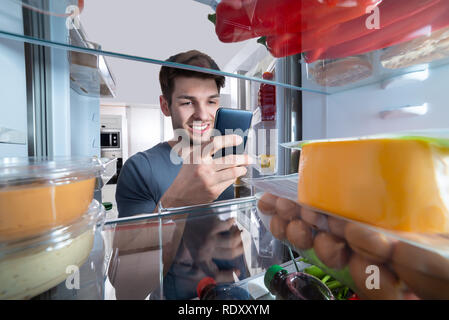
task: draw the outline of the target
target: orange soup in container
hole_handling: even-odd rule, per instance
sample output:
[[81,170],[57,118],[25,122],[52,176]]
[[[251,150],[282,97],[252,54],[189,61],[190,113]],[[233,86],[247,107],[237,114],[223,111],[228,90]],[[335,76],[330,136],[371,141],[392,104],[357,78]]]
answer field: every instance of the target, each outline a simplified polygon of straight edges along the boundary
[[103,168],[100,161],[94,158],[2,158],[0,162],[0,241],[33,236],[47,231],[58,226],[67,224],[81,217],[87,210],[93,198],[96,182],[96,178],[101,172]]

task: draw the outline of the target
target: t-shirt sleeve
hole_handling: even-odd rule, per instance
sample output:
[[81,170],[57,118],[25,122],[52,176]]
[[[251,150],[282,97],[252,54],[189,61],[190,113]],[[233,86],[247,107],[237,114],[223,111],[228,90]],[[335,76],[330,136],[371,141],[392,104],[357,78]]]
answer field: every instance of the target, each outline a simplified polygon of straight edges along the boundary
[[137,154],[127,160],[121,170],[117,184],[116,193],[116,199],[119,215],[120,218],[127,217],[139,214],[153,213],[156,206],[155,198],[152,192],[152,184],[156,183],[152,180],[151,166],[148,160],[141,154]]

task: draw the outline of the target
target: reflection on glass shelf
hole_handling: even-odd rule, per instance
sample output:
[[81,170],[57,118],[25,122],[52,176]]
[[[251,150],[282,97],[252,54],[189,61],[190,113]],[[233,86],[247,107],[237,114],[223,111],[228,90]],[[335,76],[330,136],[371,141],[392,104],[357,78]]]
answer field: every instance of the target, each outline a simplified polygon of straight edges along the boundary
[[289,260],[284,254],[282,243],[274,238],[257,217],[254,197],[216,202],[209,204],[164,210],[164,214],[146,215],[134,220],[122,219],[106,222],[105,233],[111,241],[106,251],[106,255],[112,255],[109,264],[108,275],[114,289],[117,299],[143,299],[149,295],[149,299],[197,299],[197,284],[206,277],[212,277],[219,283],[230,286],[238,286],[250,294],[249,299],[273,299],[266,295],[264,284],[256,279],[262,279],[265,272],[271,265],[284,263]]
[[378,84],[384,89],[394,86],[408,84],[411,82],[420,82],[425,81],[433,75],[431,70],[449,65],[449,57],[440,59],[426,63],[421,63],[403,68],[390,69],[383,67],[381,59],[384,50],[378,50],[362,56],[357,56],[334,60],[321,60],[311,64],[303,63],[303,79],[306,79],[303,86],[316,91],[326,92],[328,94],[332,94],[354,89],[374,84]]

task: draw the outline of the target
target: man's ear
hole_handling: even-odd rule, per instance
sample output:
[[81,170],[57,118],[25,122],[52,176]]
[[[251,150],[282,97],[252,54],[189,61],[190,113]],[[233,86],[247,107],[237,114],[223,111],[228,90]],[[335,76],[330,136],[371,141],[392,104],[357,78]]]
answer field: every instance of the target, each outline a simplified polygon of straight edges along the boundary
[[160,104],[161,110],[164,115],[168,117],[171,117],[171,111],[169,107],[168,101],[166,99],[163,95],[160,95]]

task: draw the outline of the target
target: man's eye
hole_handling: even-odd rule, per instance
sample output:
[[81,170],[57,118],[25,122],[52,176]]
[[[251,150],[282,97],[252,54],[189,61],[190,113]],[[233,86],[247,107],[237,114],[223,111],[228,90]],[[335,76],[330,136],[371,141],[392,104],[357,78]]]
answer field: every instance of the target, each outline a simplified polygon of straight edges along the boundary
[[187,101],[189,102],[182,102],[181,105],[190,105],[191,103],[191,101]]
[[217,101],[209,101],[210,104],[216,105],[217,103]]

